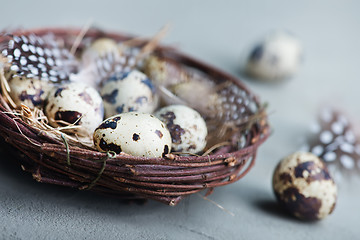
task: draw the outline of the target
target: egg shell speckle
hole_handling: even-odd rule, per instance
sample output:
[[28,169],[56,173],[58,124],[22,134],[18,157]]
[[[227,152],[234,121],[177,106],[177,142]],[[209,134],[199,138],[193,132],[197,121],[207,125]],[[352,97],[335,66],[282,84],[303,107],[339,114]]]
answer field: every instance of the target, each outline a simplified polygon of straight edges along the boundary
[[32,79],[18,76],[14,76],[14,77],[10,79],[9,84],[11,90],[10,95],[14,101],[19,107],[22,103],[32,109],[35,107],[42,108],[45,100],[50,90],[54,86],[49,82],[36,79]]
[[105,115],[107,118],[121,113],[128,112],[136,112],[151,113],[157,108],[158,104],[158,96],[156,93],[155,87],[150,79],[146,75],[141,72],[137,70],[132,70],[131,72],[121,73],[116,74],[107,80],[103,87],[101,91],[101,95],[104,101],[105,111]]
[[305,220],[316,220],[321,219],[332,213],[336,204],[337,196],[337,187],[330,175],[323,161],[313,154],[305,152],[297,152],[292,154],[280,161],[273,175],[273,189],[276,196],[281,205],[285,207],[290,213],[299,218]]
[[250,52],[246,63],[245,70],[247,74],[258,79],[269,80],[279,80],[287,78],[293,75],[299,68],[302,58],[302,47],[299,40],[293,36],[285,32],[277,32],[268,36],[257,44]]
[[102,152],[113,151],[117,153],[123,152],[134,156],[145,157],[163,157],[171,151],[171,137],[169,132],[164,123],[154,116],[150,114],[144,113],[129,112],[113,116],[107,119],[95,130],[93,140],[94,138],[94,143],[97,149]]
[[79,135],[86,136],[91,135],[97,126],[103,121],[104,113],[103,103],[101,97],[97,91],[93,88],[84,84],[78,83],[67,83],[54,88],[50,92],[46,102],[45,113],[49,120],[49,124],[54,127],[61,127],[65,125],[57,121],[64,121],[68,123],[77,125],[82,127],[75,130]]
[[186,106],[182,105],[170,105],[159,110],[155,114],[159,119],[165,123],[170,132],[172,140],[173,145],[172,150],[178,152],[197,153],[203,150],[206,145],[207,129],[206,123],[200,114],[196,111]]

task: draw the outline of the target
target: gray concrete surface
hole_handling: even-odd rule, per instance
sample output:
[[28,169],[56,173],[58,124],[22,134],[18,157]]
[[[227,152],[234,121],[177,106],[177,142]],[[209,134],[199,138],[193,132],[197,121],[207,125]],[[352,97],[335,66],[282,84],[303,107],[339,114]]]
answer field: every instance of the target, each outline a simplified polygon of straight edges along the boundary
[[[303,239],[360,239],[359,180],[343,181],[340,186],[338,204],[333,215],[322,221],[309,223],[299,221],[287,216],[277,207],[271,188],[271,178],[274,167],[280,158],[298,149],[320,105],[329,102],[345,109],[356,120],[360,119],[359,97],[360,81],[360,13],[359,1],[287,1],[283,0],[271,1],[192,1],[188,0],[178,1],[155,0],[151,1],[93,1],[29,1],[2,1],[0,20],[0,28],[15,27],[72,26],[80,27],[90,20],[100,27],[110,30],[122,31],[150,37],[168,22],[173,26],[163,42],[177,46],[185,52],[216,66],[243,79],[250,88],[270,104],[270,118],[274,131],[270,139],[260,148],[256,166],[245,178],[234,184],[216,189],[209,198],[227,209],[231,214],[196,195],[190,197],[175,207],[170,207],[151,201],[142,206],[124,204],[116,200],[60,187],[36,183],[28,174],[23,173],[6,152],[1,152],[0,167],[0,239]],[[305,58],[300,71],[294,78],[282,84],[272,85],[252,82],[239,74],[240,56],[251,43],[268,32],[277,29],[287,29],[295,33],[304,42]]]

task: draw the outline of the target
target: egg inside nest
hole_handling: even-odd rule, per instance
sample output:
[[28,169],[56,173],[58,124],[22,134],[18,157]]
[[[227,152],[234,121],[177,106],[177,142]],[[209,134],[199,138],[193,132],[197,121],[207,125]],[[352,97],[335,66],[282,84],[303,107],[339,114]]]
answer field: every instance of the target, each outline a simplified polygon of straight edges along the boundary
[[184,105],[169,105],[158,110],[155,114],[159,119],[165,123],[170,132],[172,139],[172,150],[176,152],[192,153],[195,154],[203,150],[206,146],[207,128],[205,121],[199,113],[191,108]]
[[129,112],[113,116],[107,119],[95,130],[93,139],[96,147],[100,152],[112,151],[118,154],[122,152],[135,156],[144,157],[163,157],[170,152],[172,143],[170,134],[164,123],[154,116],[146,113]]
[[74,125],[80,127],[71,130],[82,136],[91,136],[96,127],[102,122],[104,115],[104,109],[102,100],[98,92],[90,86],[80,83],[67,83],[53,88],[50,92],[46,100],[46,104],[44,110],[45,114],[48,118],[50,125],[54,127],[65,127],[70,125]]
[[138,70],[134,70],[127,72],[122,72],[116,73],[107,80],[101,90],[101,95],[104,101],[105,111],[105,115],[107,118],[120,113],[136,111],[136,112],[151,113],[157,108],[158,104],[158,96],[156,93],[156,87],[148,77],[143,73]]

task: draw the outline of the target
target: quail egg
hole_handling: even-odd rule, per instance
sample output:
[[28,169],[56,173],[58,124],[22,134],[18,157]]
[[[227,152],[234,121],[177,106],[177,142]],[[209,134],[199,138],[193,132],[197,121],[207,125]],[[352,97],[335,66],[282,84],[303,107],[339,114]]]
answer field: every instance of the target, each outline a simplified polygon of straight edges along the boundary
[[101,90],[101,95],[104,101],[105,113],[106,118],[120,113],[136,111],[136,112],[151,113],[157,108],[158,104],[158,95],[156,94],[155,87],[150,79],[146,75],[141,72],[137,70],[134,70],[129,72],[123,73],[118,73],[109,78],[106,82]]
[[282,159],[277,166],[273,175],[273,189],[276,196],[281,205],[285,207],[290,213],[299,218],[305,220],[314,220],[323,219],[333,211],[337,200],[337,188],[323,161],[313,154],[306,152],[297,152]]
[[171,137],[169,132],[164,123],[154,116],[146,113],[129,112],[113,116],[107,119],[95,130],[93,138],[94,139],[94,143],[97,149],[102,152],[113,151],[117,153],[123,152],[134,156],[143,157],[163,157],[171,151]]
[[85,49],[82,55],[82,60],[83,62],[87,62],[94,59],[99,56],[101,56],[109,52],[115,52],[119,51],[119,49],[118,45],[115,40],[114,40],[110,38],[100,38],[91,43],[91,45],[87,48]]
[[165,123],[170,132],[172,140],[172,150],[178,152],[197,153],[203,150],[206,145],[207,127],[205,122],[201,115],[196,111],[184,105],[170,105],[158,110],[155,114],[159,119]]
[[161,85],[166,87],[183,82],[185,77],[186,80],[186,74],[179,74],[180,70],[181,71],[179,66],[175,63],[168,60],[165,60],[153,55],[151,55],[145,59],[144,64],[144,73],[152,79],[156,85]]
[[245,71],[250,76],[260,79],[271,81],[284,79],[293,75],[298,69],[302,59],[302,48],[299,40],[290,34],[283,32],[278,32],[270,35],[259,43],[251,50],[246,62]]
[[54,86],[49,82],[36,79],[30,79],[23,76],[15,76],[9,80],[9,85],[11,90],[10,95],[13,101],[19,106],[23,104],[27,106],[32,109],[36,107],[42,108],[45,100],[50,90]]
[[81,136],[86,136],[91,135],[97,126],[103,121],[104,111],[101,97],[97,91],[91,87],[88,86],[81,83],[68,83],[56,87],[51,90],[46,101],[45,109],[45,113],[48,118],[50,125],[54,127],[63,127],[72,124],[82,127],[75,129],[76,133]]

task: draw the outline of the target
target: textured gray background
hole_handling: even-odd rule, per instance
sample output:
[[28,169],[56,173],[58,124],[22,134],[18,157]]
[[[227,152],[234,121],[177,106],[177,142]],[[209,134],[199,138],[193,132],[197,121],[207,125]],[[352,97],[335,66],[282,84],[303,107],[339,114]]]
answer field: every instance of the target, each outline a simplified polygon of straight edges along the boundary
[[[333,215],[320,222],[307,223],[296,220],[285,215],[278,209],[271,188],[272,171],[280,158],[298,149],[319,106],[328,102],[344,108],[356,120],[360,119],[359,97],[360,81],[359,55],[360,51],[360,5],[358,1],[247,1],[167,1],[163,0],[101,1],[31,1],[3,1],[1,5],[0,28],[17,27],[70,26],[80,27],[91,20],[98,26],[106,29],[128,32],[148,37],[156,32],[166,23],[171,23],[172,28],[163,42],[177,46],[186,52],[243,79],[250,88],[270,104],[271,118],[274,134],[260,149],[256,166],[245,178],[234,184],[219,188],[209,198],[226,208],[233,216],[195,194],[175,207],[170,207],[151,201],[143,206],[123,204],[116,200],[60,187],[40,184],[32,180],[30,175],[23,173],[7,154],[3,152],[0,162],[0,239],[290,239],[359,239],[360,208],[359,203],[360,193],[358,180],[345,181],[340,185],[338,204]],[[249,81],[239,74],[239,64],[242,53],[257,39],[270,31],[280,29],[290,30],[302,40],[305,50],[305,59],[300,71],[294,78],[281,84],[272,85]]]

